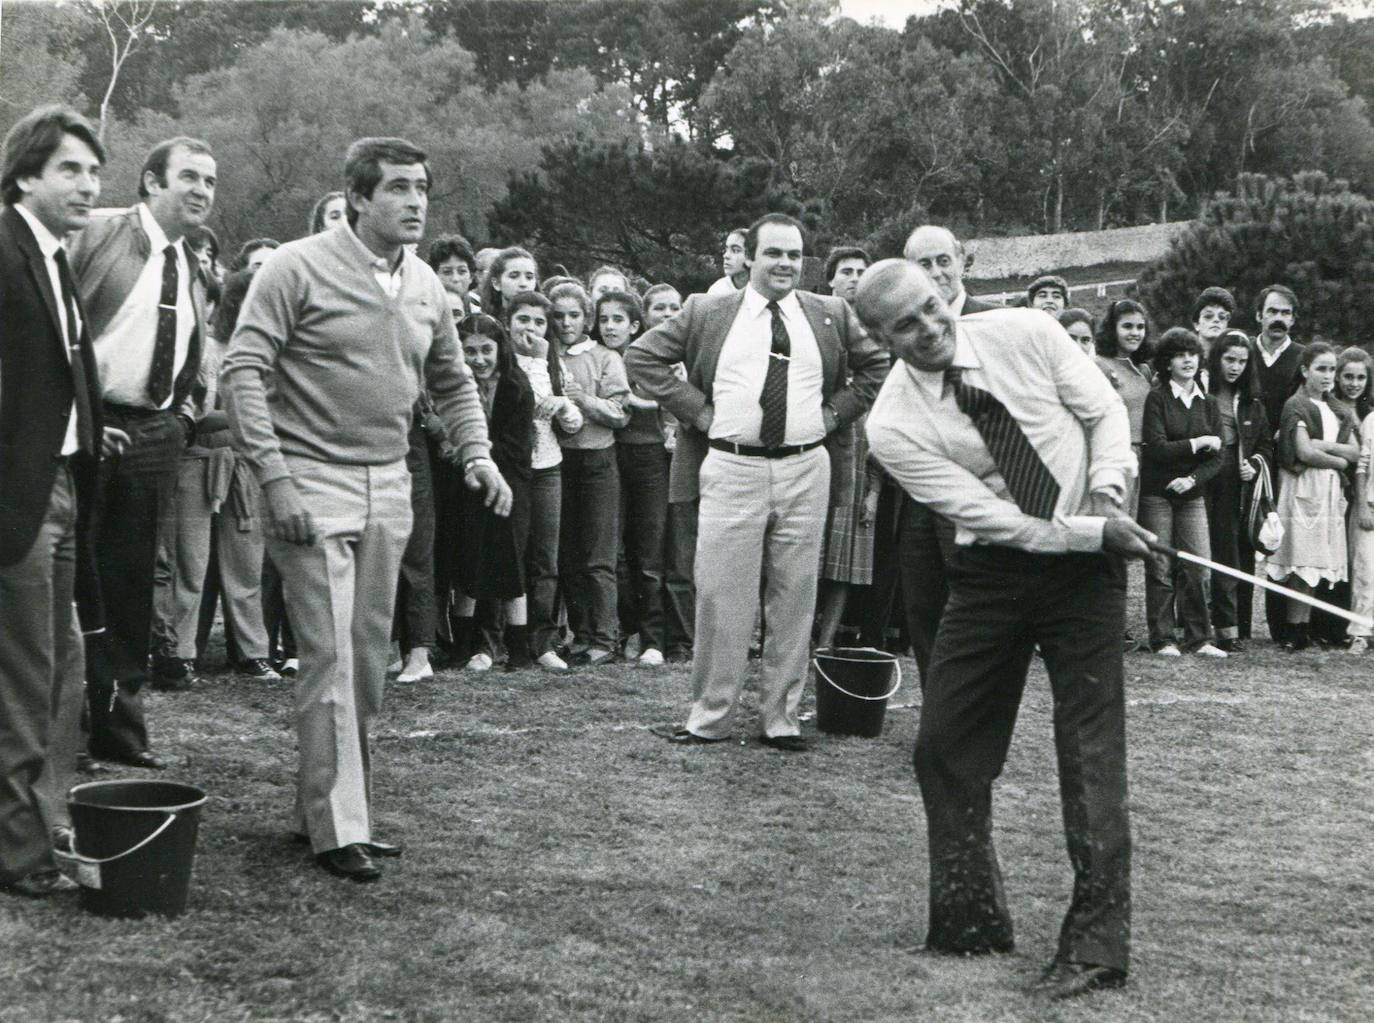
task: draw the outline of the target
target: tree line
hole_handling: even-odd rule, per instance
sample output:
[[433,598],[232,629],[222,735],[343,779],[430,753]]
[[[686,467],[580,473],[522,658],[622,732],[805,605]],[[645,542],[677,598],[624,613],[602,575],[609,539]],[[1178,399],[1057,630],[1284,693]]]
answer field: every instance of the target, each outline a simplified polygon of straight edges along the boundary
[[41,101],[69,101],[99,118],[112,154],[105,199],[132,202],[139,157],[152,140],[183,132],[211,141],[223,168],[215,225],[229,242],[255,235],[299,236],[314,199],[338,186],[342,150],[360,134],[405,134],[429,148],[438,180],[431,207],[432,232],[458,229],[479,242],[526,242],[574,271],[608,260],[649,277],[693,285],[713,274],[721,230],[772,207],[800,214],[822,243],[853,240],[890,255],[915,221],[937,220],[968,236],[1087,230],[1195,216],[1204,200],[1248,174],[1288,176],[1314,168],[1365,192],[1374,191],[1374,19],[1350,19],[1317,0],[957,0],[896,30],[842,19],[828,0],[370,0],[233,3],[217,0],[70,0],[56,4],[4,4],[0,11],[0,130]]

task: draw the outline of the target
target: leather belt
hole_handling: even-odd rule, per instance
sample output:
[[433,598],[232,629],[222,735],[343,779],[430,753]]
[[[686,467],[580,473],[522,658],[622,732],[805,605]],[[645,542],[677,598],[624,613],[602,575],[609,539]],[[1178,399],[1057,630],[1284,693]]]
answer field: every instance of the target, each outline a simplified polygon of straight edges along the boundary
[[773,459],[794,456],[819,447],[824,443],[823,439],[800,445],[783,446],[772,448],[761,446],[742,445],[727,441],[713,438],[708,441],[710,448],[742,456],[769,458]]

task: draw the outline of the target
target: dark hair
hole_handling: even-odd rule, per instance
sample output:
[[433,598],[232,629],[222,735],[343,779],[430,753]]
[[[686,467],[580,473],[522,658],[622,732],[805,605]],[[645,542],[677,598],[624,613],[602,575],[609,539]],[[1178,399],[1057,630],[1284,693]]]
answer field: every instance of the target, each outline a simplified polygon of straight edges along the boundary
[[1259,293],[1257,300],[1256,309],[1257,314],[1262,312],[1265,302],[1271,293],[1276,293],[1287,299],[1296,315],[1299,307],[1296,295],[1292,289],[1285,285],[1276,283],[1263,288]]
[[212,262],[218,261],[220,250],[219,240],[214,230],[205,225],[197,225],[186,232],[185,239],[188,245],[195,251],[205,247],[210,247]]
[[538,289],[546,296],[551,293],[554,288],[564,283],[580,283],[576,278],[566,274],[561,274],[555,273],[546,278],[539,283]]
[[[344,174],[347,193],[370,199],[382,176],[381,162],[404,165],[419,163],[424,165],[427,185],[432,185],[433,177],[427,163],[427,153],[407,140],[393,137],[368,137],[355,140],[346,152]],[[351,226],[357,223],[357,212],[350,198],[346,215]]]
[[269,237],[262,237],[249,240],[242,245],[238,251],[231,266],[231,270],[240,270],[247,267],[249,259],[253,253],[261,249],[276,249],[281,245],[277,240]]
[[20,120],[10,130],[3,141],[3,154],[0,158],[4,170],[0,174],[0,196],[7,205],[18,204],[24,193],[18,184],[19,180],[40,175],[49,159],[61,144],[64,135],[73,135],[89,147],[102,165],[107,161],[105,151],[90,123],[74,109],[57,105],[47,105],[35,109]]
[[591,320],[589,335],[599,343],[605,344],[599,332],[599,316],[604,305],[621,305],[636,326],[636,330],[631,339],[638,337],[643,330],[644,316],[644,307],[639,297],[631,292],[614,290],[604,294],[596,301]]
[[[525,306],[535,306],[544,311],[547,320],[551,320],[552,303],[546,295],[537,290],[517,294],[511,299],[508,308],[503,311],[508,329],[513,316],[518,309]],[[550,340],[546,357],[553,393],[561,396],[563,392],[561,363],[557,355],[556,345]],[[546,339],[548,327],[546,325]]]
[[727,243],[730,237],[737,234],[745,238],[747,243],[749,227],[744,226],[728,229],[723,239],[723,243]]
[[328,205],[336,199],[344,199],[346,211],[348,206],[345,193],[337,190],[328,192],[315,203],[312,209],[309,220],[309,231],[311,235],[317,234],[324,230],[324,219]]
[[1091,330],[1093,325],[1091,313],[1086,309],[1079,307],[1069,307],[1060,312],[1057,319],[1060,325],[1066,329],[1072,324],[1081,322],[1087,324]]
[[502,312],[502,298],[498,284],[507,264],[514,259],[523,258],[531,260],[535,265],[536,280],[538,276],[538,262],[530,251],[518,246],[510,246],[497,252],[489,266],[482,284],[480,299],[482,307],[485,311],[495,316]]
[[447,234],[435,239],[428,250],[427,261],[430,266],[437,271],[439,266],[451,259],[456,258],[466,264],[470,274],[475,278],[477,272],[474,254],[471,245],[461,234]]
[[1095,346],[1098,354],[1107,358],[1120,358],[1120,353],[1117,330],[1117,325],[1122,316],[1128,313],[1138,313],[1146,319],[1145,336],[1140,346],[1131,357],[1131,361],[1138,366],[1149,361],[1151,344],[1150,337],[1151,326],[1147,312],[1142,304],[1132,299],[1120,299],[1113,302],[1108,308],[1097,328],[1095,338]]
[[1174,327],[1164,331],[1157,344],[1153,357],[1153,365],[1157,378],[1158,386],[1164,386],[1170,378],[1170,363],[1176,357],[1186,354],[1196,354],[1201,362],[1202,344],[1200,339],[1193,331],[1183,327]]
[[1261,397],[1261,392],[1258,371],[1255,364],[1255,354],[1249,338],[1243,331],[1236,329],[1228,329],[1212,344],[1207,363],[1209,378],[1210,390],[1214,392],[1222,385],[1221,364],[1222,357],[1230,348],[1241,347],[1247,349],[1249,356],[1245,367],[1240,376],[1231,387],[1244,404]]
[[1028,302],[1033,299],[1036,293],[1041,290],[1050,289],[1059,291],[1066,306],[1070,296],[1070,290],[1066,280],[1062,277],[1055,275],[1043,275],[1033,280],[1026,290],[1026,297]]
[[213,158],[213,151],[208,143],[195,137],[179,136],[158,143],[148,152],[139,175],[137,194],[140,199],[148,198],[149,194],[146,185],[146,176],[149,172],[153,173],[160,186],[167,187],[167,170],[173,151],[180,147],[191,153],[199,153]]
[[862,259],[866,265],[872,264],[872,260],[867,251],[859,246],[840,246],[831,249],[827,257],[824,269],[824,281],[828,284],[833,277],[840,262],[852,259]]
[[755,258],[759,232],[764,225],[775,224],[796,228],[800,234],[804,253],[807,248],[807,233],[801,222],[795,218],[783,213],[768,213],[755,220],[747,229],[745,237],[746,256],[751,260]]
[[613,265],[606,264],[598,267],[589,274],[587,281],[587,287],[589,292],[592,290],[594,283],[598,277],[608,274],[613,274],[620,277],[628,287],[630,282],[629,275]]
[[509,372],[514,365],[514,355],[506,329],[497,318],[484,313],[466,315],[456,326],[460,341],[475,336],[485,337],[497,342],[497,370],[503,376]]
[[1216,286],[1212,286],[1204,289],[1199,295],[1193,305],[1191,322],[1196,324],[1202,310],[1209,306],[1219,306],[1225,309],[1229,316],[1234,315],[1236,308],[1234,297],[1227,289]]

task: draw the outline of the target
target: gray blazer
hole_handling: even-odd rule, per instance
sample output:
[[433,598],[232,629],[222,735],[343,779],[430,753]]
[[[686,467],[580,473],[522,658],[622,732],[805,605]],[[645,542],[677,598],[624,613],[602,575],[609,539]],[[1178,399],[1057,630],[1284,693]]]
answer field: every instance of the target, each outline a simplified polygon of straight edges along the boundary
[[[744,298],[743,290],[732,294],[710,296],[699,294],[690,296],[679,315],[642,335],[625,352],[625,365],[631,380],[645,395],[656,400],[679,420],[679,435],[671,470],[669,500],[676,503],[698,497],[698,473],[708,449],[707,436],[693,426],[702,410],[711,403],[718,357]],[[798,299],[817,341],[823,366],[823,403],[831,409],[838,422],[824,442],[831,459],[831,503],[844,499],[853,484],[851,433],[845,428],[869,410],[890,367],[888,354],[869,338],[849,305],[839,298],[798,291]],[[672,369],[677,362],[685,364],[686,380],[681,379]]]

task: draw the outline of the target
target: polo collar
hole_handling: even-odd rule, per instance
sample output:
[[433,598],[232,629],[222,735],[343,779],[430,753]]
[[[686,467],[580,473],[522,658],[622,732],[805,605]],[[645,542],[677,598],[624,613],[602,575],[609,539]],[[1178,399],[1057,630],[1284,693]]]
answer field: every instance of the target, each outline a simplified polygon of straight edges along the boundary
[[589,337],[588,337],[568,348],[565,354],[571,356],[580,355],[590,350],[596,346],[597,342]]

